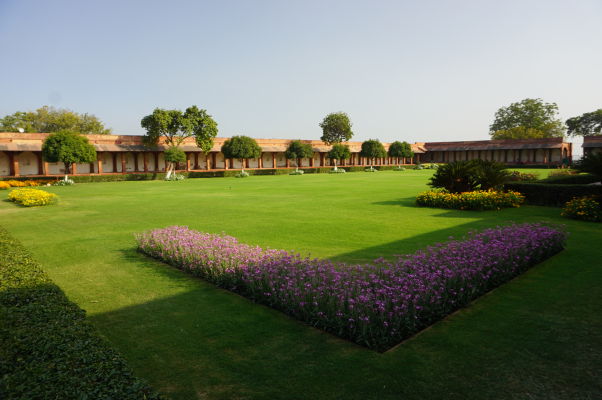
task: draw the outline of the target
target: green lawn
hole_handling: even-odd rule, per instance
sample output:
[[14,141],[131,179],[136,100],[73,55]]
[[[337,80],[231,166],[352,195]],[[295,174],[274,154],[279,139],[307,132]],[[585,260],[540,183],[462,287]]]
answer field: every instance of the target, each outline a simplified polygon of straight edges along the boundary
[[[58,206],[27,208],[0,201],[0,222],[33,253],[56,283],[88,313],[90,321],[123,354],[137,374],[174,399],[576,399],[601,398],[602,384],[599,373],[602,357],[602,296],[601,225],[559,218],[560,209],[528,206],[496,212],[449,211],[414,207],[412,198],[425,187],[430,171],[351,173],[343,175],[267,176],[246,178],[191,179],[179,182],[146,181],[85,184],[47,189],[62,197]],[[438,241],[506,222],[543,221],[565,223],[570,234],[568,249],[385,354],[376,353],[299,323],[275,311],[253,303],[145,257],[134,251],[134,232],[177,224],[209,232],[224,232],[251,244],[280,248],[348,262],[358,262],[410,252]]]

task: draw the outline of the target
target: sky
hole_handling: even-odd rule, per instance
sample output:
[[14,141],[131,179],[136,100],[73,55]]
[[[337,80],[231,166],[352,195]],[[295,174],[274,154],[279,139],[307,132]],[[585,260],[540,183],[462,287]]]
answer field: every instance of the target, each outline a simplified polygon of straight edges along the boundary
[[354,140],[376,138],[382,141],[404,140],[410,142],[489,139],[489,128],[497,109],[528,97],[558,103],[561,120],[602,108],[602,18],[602,0],[514,0],[392,1],[314,0],[126,1],[0,0],[0,116],[48,105],[96,115],[117,134],[144,134],[139,121],[155,108],[182,109],[194,104],[207,110],[219,124],[219,137],[242,134],[258,138],[318,139],[321,135],[320,122],[329,112],[345,111],[353,122]]

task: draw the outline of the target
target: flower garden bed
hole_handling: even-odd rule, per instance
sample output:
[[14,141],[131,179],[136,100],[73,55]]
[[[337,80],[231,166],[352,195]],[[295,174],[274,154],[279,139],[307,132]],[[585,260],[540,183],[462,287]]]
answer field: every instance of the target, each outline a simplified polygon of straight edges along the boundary
[[9,200],[21,205],[28,207],[49,205],[56,203],[58,197],[56,194],[47,192],[43,190],[30,188],[19,188],[13,190],[9,192],[8,197]]
[[381,259],[371,264],[347,265],[323,260],[306,258],[281,250],[264,249],[239,243],[234,237],[204,233],[177,226],[148,231],[136,236],[138,249],[142,252],[246,297],[284,312],[311,325],[378,351],[384,351],[475,299],[563,249],[566,234],[556,228],[538,224],[523,224],[495,228],[469,234],[466,238],[434,245],[413,254],[400,256],[392,262]]
[[467,210],[499,210],[503,208],[519,207],[525,201],[525,197],[521,193],[510,191],[506,192],[496,191],[477,191],[458,193],[451,193],[445,190],[430,190],[419,194],[416,199],[416,204],[420,206],[439,208]]

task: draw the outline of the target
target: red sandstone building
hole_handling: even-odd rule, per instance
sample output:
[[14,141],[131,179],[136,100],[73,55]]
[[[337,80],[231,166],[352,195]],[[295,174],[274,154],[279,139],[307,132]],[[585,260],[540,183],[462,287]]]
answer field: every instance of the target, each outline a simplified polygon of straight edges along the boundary
[[584,141],[582,146],[584,151],[584,155],[593,154],[598,154],[602,153],[602,136],[584,136]]
[[[449,162],[459,160],[478,159],[495,160],[503,163],[532,165],[543,164],[561,164],[564,158],[570,161],[572,157],[572,143],[566,143],[560,138],[543,139],[471,141],[457,142],[432,142],[416,143],[411,146],[416,156],[412,159],[400,159],[388,157],[376,160],[376,165],[393,165],[432,162]],[[163,156],[164,146],[149,147],[142,144],[142,136],[112,135],[86,135],[97,150],[97,161],[89,164],[76,164],[73,174],[102,174],[160,172],[165,170],[165,162]],[[35,176],[46,176],[61,175],[65,172],[62,163],[47,163],[42,160],[41,151],[42,143],[48,134],[42,133],[0,133],[0,177]],[[216,138],[212,149],[206,156],[196,145],[191,137],[185,141],[180,148],[187,153],[187,162],[180,169],[191,171],[241,169],[240,160],[226,160],[220,150],[225,138]],[[283,156],[290,139],[256,139],[262,150],[261,158],[247,160],[245,168],[256,169],[289,168],[292,164]],[[300,160],[300,167],[324,167],[334,165],[325,157],[330,147],[320,141],[305,140],[312,146],[314,153],[312,158]],[[359,156],[362,142],[348,142],[352,155],[351,159],[345,161],[341,166],[368,166],[368,160]],[[384,142],[385,149],[390,145]],[[597,143],[601,148],[602,140]]]

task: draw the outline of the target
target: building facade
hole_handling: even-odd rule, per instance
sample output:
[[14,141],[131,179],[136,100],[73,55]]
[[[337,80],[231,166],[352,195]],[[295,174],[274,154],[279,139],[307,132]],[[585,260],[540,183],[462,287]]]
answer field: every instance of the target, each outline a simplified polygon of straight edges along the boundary
[[593,154],[598,154],[602,153],[602,136],[585,136],[584,141],[582,146],[584,155]]
[[[468,159],[490,159],[511,164],[560,164],[564,158],[572,158],[572,148],[570,143],[563,142],[561,138],[555,139],[457,142],[430,142],[416,143],[411,146],[415,156],[411,159],[385,157],[374,161],[373,166],[398,165],[431,162],[445,162]],[[72,174],[119,174],[165,172],[166,165],[163,155],[166,145],[144,146],[141,136],[117,135],[86,135],[97,152],[97,160],[92,163],[75,165]],[[0,177],[39,176],[59,176],[64,174],[64,166],[60,163],[48,163],[43,160],[41,152],[42,144],[48,133],[0,133]],[[220,150],[226,138],[216,138],[212,150],[206,154],[197,147],[193,138],[189,138],[180,146],[187,156],[186,163],[178,166],[179,170],[191,171],[241,169],[240,160],[225,159]],[[291,139],[256,139],[262,150],[261,158],[245,161],[245,168],[260,169],[290,168],[296,166],[294,161],[287,160],[284,154]],[[298,160],[299,167],[326,167],[334,165],[326,156],[331,147],[320,141],[303,140],[313,147],[314,157]],[[347,142],[353,155],[340,166],[369,166],[372,161],[359,156],[362,142]],[[389,143],[382,143],[388,149]]]

